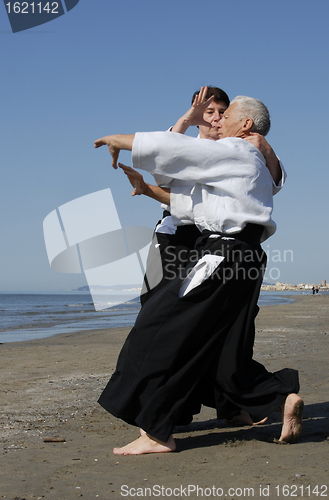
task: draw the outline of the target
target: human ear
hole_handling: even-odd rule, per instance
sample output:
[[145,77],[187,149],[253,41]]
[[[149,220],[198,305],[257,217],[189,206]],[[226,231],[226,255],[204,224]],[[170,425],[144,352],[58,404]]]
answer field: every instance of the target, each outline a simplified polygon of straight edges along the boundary
[[253,119],[249,117],[245,119],[243,125],[242,124],[242,129],[246,132],[250,132],[253,126]]

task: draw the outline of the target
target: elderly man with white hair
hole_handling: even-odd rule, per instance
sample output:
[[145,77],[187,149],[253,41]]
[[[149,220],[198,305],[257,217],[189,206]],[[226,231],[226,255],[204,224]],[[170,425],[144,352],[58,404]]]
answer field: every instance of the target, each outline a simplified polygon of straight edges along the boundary
[[96,147],[108,145],[115,166],[121,149],[132,150],[133,166],[149,171],[154,175],[186,180],[195,184],[190,200],[176,192],[171,194],[170,201],[172,217],[179,219],[192,212],[195,223],[202,233],[188,264],[182,273],[151,297],[144,306],[120,353],[116,370],[98,401],[106,410],[130,424],[141,427],[141,437],[122,448],[114,448],[115,454],[139,454],[174,451],[175,443],[172,434],[175,425],[186,409],[190,411],[194,402],[216,407],[218,418],[232,418],[238,409],[247,412],[254,421],[261,420],[280,407],[282,413],[283,425],[279,442],[296,442],[302,431],[303,400],[296,394],[299,390],[298,374],[296,370],[286,368],[274,373],[268,372],[264,366],[252,359],[255,329],[254,324],[258,298],[266,263],[266,256],[259,244],[275,232],[276,226],[272,218],[273,196],[281,187],[274,184],[263,154],[249,141],[255,132],[265,136],[270,128],[269,112],[264,104],[253,98],[240,96],[233,100],[220,122],[220,141],[202,141],[171,132],[160,132],[107,136],[95,142]]

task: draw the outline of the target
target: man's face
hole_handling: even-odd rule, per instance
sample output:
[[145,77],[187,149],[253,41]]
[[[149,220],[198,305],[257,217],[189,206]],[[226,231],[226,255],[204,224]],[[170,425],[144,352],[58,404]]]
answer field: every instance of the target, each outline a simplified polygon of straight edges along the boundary
[[210,126],[200,125],[199,128],[199,132],[200,138],[210,139],[214,140],[218,140],[220,138],[219,133],[220,129],[219,124],[222,118],[224,112],[227,108],[226,104],[222,101],[216,102],[212,101],[206,109],[203,115],[204,120],[208,122]]
[[232,103],[224,113],[221,121],[220,122],[220,128],[219,133],[220,139],[227,137],[239,137],[243,136],[242,127],[244,120],[240,118],[239,113],[239,106],[237,102]]

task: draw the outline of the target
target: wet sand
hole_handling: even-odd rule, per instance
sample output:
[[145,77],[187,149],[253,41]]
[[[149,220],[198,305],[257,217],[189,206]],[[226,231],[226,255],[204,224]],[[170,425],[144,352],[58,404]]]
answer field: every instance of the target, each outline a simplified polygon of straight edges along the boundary
[[[1,428],[0,498],[15,500],[45,499],[70,500],[81,497],[86,499],[181,498],[210,498],[268,498],[272,499],[329,497],[329,296],[296,296],[293,304],[262,307],[256,325],[255,357],[272,372],[288,366],[299,370],[301,389],[300,394],[305,401],[304,433],[298,444],[277,445],[272,441],[279,437],[281,428],[279,412],[273,414],[265,424],[259,427],[229,425],[215,419],[214,410],[205,408],[190,426],[176,429],[175,438],[178,450],[174,453],[138,456],[114,456],[111,450],[138,437],[138,430],[109,415],[95,403],[114,369],[119,351],[128,332],[128,328],[119,328],[58,335],[44,339],[0,345],[1,359]],[[55,437],[59,439],[55,442],[44,442]],[[315,489],[318,484],[318,496]]]

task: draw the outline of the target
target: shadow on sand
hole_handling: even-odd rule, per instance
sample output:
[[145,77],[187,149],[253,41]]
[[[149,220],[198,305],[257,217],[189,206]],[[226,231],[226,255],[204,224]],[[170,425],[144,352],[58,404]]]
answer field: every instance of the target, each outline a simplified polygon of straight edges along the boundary
[[[197,421],[185,426],[176,427],[174,431],[177,448],[175,452],[180,452],[189,449],[221,445],[236,446],[242,441],[248,441],[255,440],[259,441],[272,442],[280,437],[282,423],[280,413],[276,412],[270,416],[265,424],[253,427],[239,424],[227,424],[223,421],[215,419],[204,421]],[[299,442],[321,442],[329,439],[329,402],[324,402],[310,405],[305,405],[303,422],[304,426],[302,435]],[[185,433],[191,433],[203,431],[202,435],[192,435],[180,438],[176,434]],[[216,432],[203,432],[212,430],[216,428]]]

